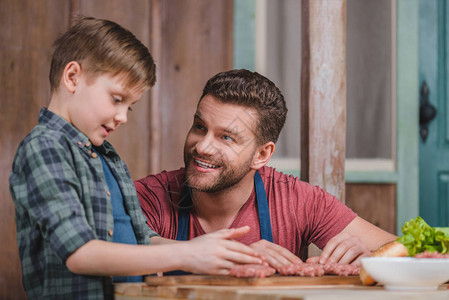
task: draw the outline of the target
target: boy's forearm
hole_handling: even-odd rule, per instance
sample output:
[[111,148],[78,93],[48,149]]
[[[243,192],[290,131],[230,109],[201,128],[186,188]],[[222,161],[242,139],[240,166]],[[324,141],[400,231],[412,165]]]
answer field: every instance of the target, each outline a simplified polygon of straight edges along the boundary
[[175,240],[173,240],[165,238],[158,236],[154,236],[150,238],[151,245],[157,245],[170,244],[179,243],[179,241]]
[[175,253],[175,248],[162,245],[153,245],[149,246],[139,245],[131,245],[114,243],[98,240],[92,240],[79,248],[67,259],[66,264],[70,271],[78,274],[100,276],[123,276],[142,275],[182,268],[181,261],[179,253]]
[[236,264],[259,264],[263,262],[259,254],[253,248],[233,240],[249,232],[249,226],[235,229],[226,229],[201,236],[189,241],[172,241],[162,238],[156,239],[157,245],[133,245],[121,244],[92,239],[77,250],[67,259],[66,264],[70,271],[78,274],[104,276],[124,276],[141,275],[174,270],[182,270],[202,274],[214,274],[227,275],[232,267]]

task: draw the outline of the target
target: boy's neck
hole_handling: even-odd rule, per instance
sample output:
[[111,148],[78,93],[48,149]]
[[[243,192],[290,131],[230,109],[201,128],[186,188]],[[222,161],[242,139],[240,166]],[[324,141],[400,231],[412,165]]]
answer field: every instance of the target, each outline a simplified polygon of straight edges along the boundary
[[55,114],[56,114],[63,118],[68,122],[70,123],[70,119],[67,110],[67,100],[70,95],[64,95],[64,91],[57,91],[52,94],[49,105],[48,105],[47,109]]

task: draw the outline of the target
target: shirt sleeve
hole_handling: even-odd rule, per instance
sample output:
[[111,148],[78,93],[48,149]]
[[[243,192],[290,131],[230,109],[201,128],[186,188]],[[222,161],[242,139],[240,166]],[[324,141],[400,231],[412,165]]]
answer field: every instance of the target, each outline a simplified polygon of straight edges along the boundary
[[161,214],[162,210],[161,203],[159,202],[157,197],[152,189],[148,188],[147,183],[147,178],[139,180],[134,182],[139,200],[142,210],[142,211],[146,218],[148,226],[151,230],[156,232],[160,234],[161,232]]
[[23,215],[17,217],[28,218],[31,223],[35,225],[43,239],[49,244],[57,255],[64,261],[78,248],[96,237],[94,232],[88,223],[80,200],[81,190],[80,181],[76,173],[73,159],[69,149],[64,147],[55,139],[41,137],[32,139],[23,148],[23,154],[18,164],[14,165],[11,177],[12,189],[16,203]]
[[[142,210],[147,220],[147,225],[162,237],[170,239],[176,239],[177,225],[177,206],[176,204],[180,195],[179,193],[179,189],[171,190],[168,188],[169,178],[165,171],[160,174],[152,175],[134,182]],[[173,184],[178,188],[179,184]]]

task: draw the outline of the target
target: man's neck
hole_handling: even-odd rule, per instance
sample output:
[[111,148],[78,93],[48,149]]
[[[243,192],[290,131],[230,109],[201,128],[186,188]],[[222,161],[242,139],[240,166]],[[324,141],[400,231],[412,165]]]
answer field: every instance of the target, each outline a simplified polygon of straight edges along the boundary
[[195,212],[202,227],[206,233],[214,232],[214,231],[230,227],[242,207],[248,200],[254,188],[254,171],[251,171],[237,184],[230,188],[216,193],[201,192],[193,190],[193,201],[195,204]]

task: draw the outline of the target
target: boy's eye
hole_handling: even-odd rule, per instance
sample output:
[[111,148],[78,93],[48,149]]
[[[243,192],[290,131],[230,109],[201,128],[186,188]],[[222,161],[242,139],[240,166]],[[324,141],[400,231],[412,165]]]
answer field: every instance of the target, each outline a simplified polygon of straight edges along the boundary
[[128,106],[128,111],[133,111],[131,105],[129,108]]
[[122,102],[122,99],[117,97],[113,97],[113,99],[115,103],[119,103]]

